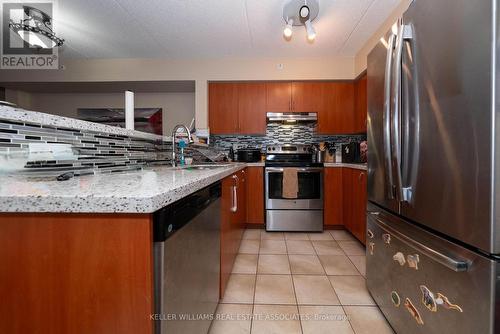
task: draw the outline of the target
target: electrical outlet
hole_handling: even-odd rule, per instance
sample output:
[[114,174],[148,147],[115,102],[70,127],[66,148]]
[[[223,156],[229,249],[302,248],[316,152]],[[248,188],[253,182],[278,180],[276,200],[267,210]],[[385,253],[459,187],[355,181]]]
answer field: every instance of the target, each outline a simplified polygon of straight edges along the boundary
[[277,69],[279,70],[283,70],[284,68],[284,64],[283,63],[279,63],[278,65],[277,63]]

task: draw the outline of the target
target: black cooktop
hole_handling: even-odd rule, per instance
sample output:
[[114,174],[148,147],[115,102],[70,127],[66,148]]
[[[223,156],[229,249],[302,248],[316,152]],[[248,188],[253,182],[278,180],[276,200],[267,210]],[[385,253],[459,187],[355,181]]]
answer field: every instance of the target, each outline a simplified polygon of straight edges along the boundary
[[324,167],[323,163],[318,163],[310,161],[311,162],[301,161],[266,161],[265,164],[266,167],[298,167],[296,168],[305,167]]

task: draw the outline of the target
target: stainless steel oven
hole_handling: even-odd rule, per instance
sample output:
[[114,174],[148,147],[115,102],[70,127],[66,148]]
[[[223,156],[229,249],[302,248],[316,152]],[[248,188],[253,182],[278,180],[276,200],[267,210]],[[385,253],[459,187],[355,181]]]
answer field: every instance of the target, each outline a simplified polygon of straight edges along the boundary
[[[267,148],[265,175],[266,230],[271,231],[323,231],[323,168],[321,164],[312,163],[312,152],[304,145],[287,145],[285,146],[273,146]],[[297,198],[284,198],[283,193],[283,177],[285,170],[290,168],[297,169]]]

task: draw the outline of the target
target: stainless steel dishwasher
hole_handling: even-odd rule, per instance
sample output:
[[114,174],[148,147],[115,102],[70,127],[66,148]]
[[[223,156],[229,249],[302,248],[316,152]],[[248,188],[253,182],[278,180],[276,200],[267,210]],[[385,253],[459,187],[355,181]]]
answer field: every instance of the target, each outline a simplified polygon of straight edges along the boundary
[[221,183],[218,182],[172,204],[154,213],[153,224],[154,251],[155,329],[155,334],[174,334],[179,333],[192,334],[207,333],[219,299],[220,255],[220,239]]

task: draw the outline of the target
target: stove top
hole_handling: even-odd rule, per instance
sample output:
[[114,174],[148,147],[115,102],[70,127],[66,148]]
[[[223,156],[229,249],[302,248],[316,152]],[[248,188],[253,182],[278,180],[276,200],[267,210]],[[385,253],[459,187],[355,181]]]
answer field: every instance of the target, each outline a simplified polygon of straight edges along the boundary
[[271,161],[266,161],[265,164],[266,167],[298,167],[296,168],[305,167],[324,167],[324,163],[308,162],[291,162]]
[[323,163],[317,163],[313,161],[313,155],[311,145],[304,145],[300,144],[296,145],[288,144],[284,145],[274,145],[266,147],[266,158],[265,165],[271,167],[323,167]]

